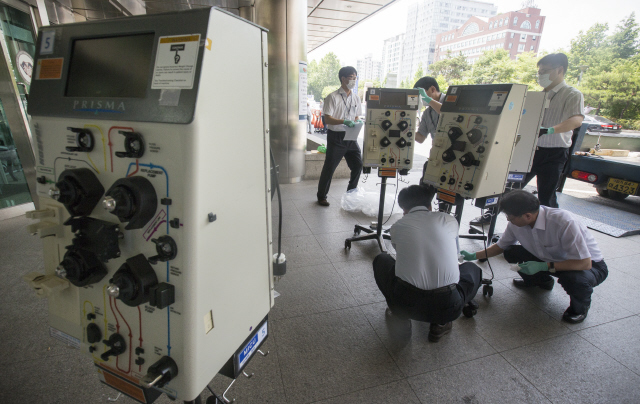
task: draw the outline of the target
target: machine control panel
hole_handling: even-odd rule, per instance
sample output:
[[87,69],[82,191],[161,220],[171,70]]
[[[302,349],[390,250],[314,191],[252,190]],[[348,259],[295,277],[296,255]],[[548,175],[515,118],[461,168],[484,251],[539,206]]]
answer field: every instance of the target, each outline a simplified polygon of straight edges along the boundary
[[372,88],[366,93],[367,110],[363,150],[363,167],[391,168],[402,170],[408,170],[412,168],[415,143],[415,132],[417,128],[417,114],[419,103],[419,93],[417,89],[404,89]]
[[510,160],[526,93],[526,86],[513,84],[450,86],[442,107],[436,134],[433,139],[429,160],[423,181],[437,187],[470,198],[494,195],[502,193],[506,182]]

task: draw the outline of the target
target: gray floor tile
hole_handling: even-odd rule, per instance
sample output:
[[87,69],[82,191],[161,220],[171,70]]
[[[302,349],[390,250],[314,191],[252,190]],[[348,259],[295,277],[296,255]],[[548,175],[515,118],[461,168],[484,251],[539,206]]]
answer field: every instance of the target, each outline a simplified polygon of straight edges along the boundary
[[352,404],[361,403],[407,404],[420,404],[419,400],[409,384],[405,379],[401,381],[395,382],[358,391],[348,394],[326,400],[319,401],[313,404],[341,404],[348,403]]
[[495,349],[500,352],[529,344],[556,336],[568,333],[568,329],[561,324],[558,319],[554,319],[533,304],[499,283],[494,283],[494,294],[490,299],[476,298],[480,306],[477,315],[473,318],[474,330],[480,335]]
[[502,354],[521,374],[554,403],[640,403],[640,377],[577,335],[570,334],[506,352]]
[[305,200],[296,200],[295,203],[297,208],[313,234],[320,234],[353,231],[354,226],[357,222],[349,213],[341,209],[339,204],[333,203],[328,207],[322,207],[312,202]]
[[[282,238],[287,237],[300,236],[311,235],[311,231],[301,215],[297,214],[298,215],[283,216],[282,227]],[[272,224],[272,236],[274,243],[277,241],[278,233],[278,221],[273,219]]]
[[[504,258],[502,254],[498,256],[489,258],[489,260],[484,262],[474,261],[477,265],[481,267],[483,271],[483,276],[486,278],[491,278],[491,268],[495,276],[494,280],[507,280],[511,281],[512,278],[519,277],[518,273],[512,270],[512,264],[509,264]],[[483,250],[484,248],[480,249]]]
[[304,181],[304,182],[293,184],[280,184],[281,191],[281,195],[283,199],[294,200],[304,200],[317,201],[317,182],[313,183],[310,181]]
[[[501,280],[500,282],[515,293],[531,302],[553,318],[557,320],[561,320],[563,313],[569,305],[570,299],[562,287],[557,282],[551,292],[538,288],[519,289],[514,286],[511,280]],[[618,319],[627,317],[633,314],[618,303],[602,295],[598,294],[599,286],[594,289],[592,297],[592,304],[587,317],[582,323],[572,324],[562,322],[563,326],[574,331],[590,327]]]
[[[287,269],[298,267],[324,264],[329,262],[328,258],[313,235],[306,236],[288,237],[282,239],[282,251],[285,255],[287,259]],[[277,252],[277,245],[273,245],[274,252]]]
[[493,355],[409,378],[409,382],[423,403],[551,403],[537,389],[503,358],[499,355]]
[[[584,330],[578,334],[640,376],[640,351],[637,346],[640,346],[640,317],[636,316],[631,317],[611,322]],[[624,340],[624,344],[619,342]]]
[[279,362],[287,398],[290,403],[307,403],[349,393],[354,391],[387,383],[400,379],[402,375],[362,312],[358,307],[290,319],[276,321],[272,324],[276,330]]
[[474,331],[473,321],[462,317],[454,321],[452,332],[444,337],[437,343],[430,343],[427,338],[430,324],[412,321],[412,335],[409,341],[397,340],[390,335],[385,318],[386,302],[361,307],[368,319],[404,374],[408,376],[415,375],[448,366],[497,353],[487,342]]
[[640,290],[640,279],[623,272],[615,271],[610,271],[606,280],[594,289],[594,295],[602,296],[634,314],[640,314],[640,299],[638,299],[638,290]]
[[[299,214],[297,209],[293,200],[283,198],[282,203],[282,214],[283,218],[290,216],[294,216]],[[274,224],[277,223],[277,218],[279,215],[279,210],[277,194],[272,201],[271,211],[272,215],[272,221]]]
[[279,319],[307,315],[355,306],[356,302],[350,292],[342,278],[331,264],[311,266],[291,269],[276,285],[275,289],[281,294],[275,299],[275,304],[270,314],[271,319]]
[[611,259],[622,257],[626,257],[634,255],[638,253],[638,245],[635,241],[628,240],[625,238],[616,238],[618,239],[602,242],[598,242],[598,245],[603,255],[606,262]]
[[353,236],[353,230],[344,232],[323,234],[319,234],[315,236],[323,250],[331,262],[335,263],[340,262],[351,261],[368,260],[372,262],[376,255],[378,255],[381,251],[376,240],[371,240],[355,241],[351,243],[351,248],[345,249],[345,240]]
[[[605,259],[605,261],[609,270],[615,270],[623,272],[632,276],[636,278],[640,278],[640,267],[638,264],[640,261],[640,254],[635,254],[635,255],[624,257],[608,259]],[[638,248],[640,249],[640,245]]]
[[374,278],[372,263],[373,260],[360,261],[338,262],[332,264],[344,280],[351,293],[359,305],[386,301],[379,289]]
[[[279,404],[286,403],[286,399],[279,367],[278,356],[275,339],[272,334],[260,349],[264,352],[270,352],[266,357],[256,354],[251,360],[245,369],[246,374],[253,375],[249,379],[241,375],[236,381],[229,391],[226,396],[230,400],[235,399],[239,403],[275,403]],[[222,397],[223,393],[233,380],[221,375],[216,375],[210,385],[218,397]],[[201,396],[203,399],[211,395],[206,391]]]

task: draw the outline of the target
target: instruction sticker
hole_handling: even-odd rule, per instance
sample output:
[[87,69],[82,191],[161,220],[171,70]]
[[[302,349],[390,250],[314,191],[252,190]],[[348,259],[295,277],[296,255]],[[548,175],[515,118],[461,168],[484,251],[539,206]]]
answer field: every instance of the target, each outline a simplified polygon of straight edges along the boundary
[[159,39],[151,89],[192,89],[193,85],[200,42],[200,34],[193,35],[167,36],[158,38]]
[[419,96],[417,95],[408,95],[407,98],[407,105],[412,106],[417,106],[419,101]]
[[507,99],[508,91],[494,91],[492,96],[488,104],[488,106],[494,106],[496,107],[503,106],[506,99]]
[[369,96],[369,100],[372,101],[379,101],[379,95],[375,95],[371,94]]
[[38,60],[36,68],[36,80],[55,79],[61,79],[63,66],[64,58],[52,58],[48,59],[42,59]]

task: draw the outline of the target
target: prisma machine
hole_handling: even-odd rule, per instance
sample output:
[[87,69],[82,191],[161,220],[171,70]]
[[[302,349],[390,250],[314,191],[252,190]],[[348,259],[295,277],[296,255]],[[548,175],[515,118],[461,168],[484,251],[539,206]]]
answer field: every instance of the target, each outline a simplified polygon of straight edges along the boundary
[[423,181],[453,194],[458,194],[466,198],[475,198],[501,194],[504,190],[527,89],[527,85],[509,84],[450,86],[441,109],[440,117]]
[[419,90],[413,89],[370,88],[366,93],[367,111],[363,150],[363,162],[364,172],[370,172],[371,167],[382,168],[390,168],[409,171],[412,167],[415,144],[414,138],[417,127],[417,114],[419,103]]
[[[40,221],[29,228],[44,241],[45,272],[28,274],[25,279],[49,302],[51,336],[77,348],[94,362],[101,381],[141,402],[150,403],[162,393],[183,400],[194,400],[218,372],[235,379],[269,335],[267,315],[273,304],[267,86],[267,34],[264,29],[218,9],[198,9],[178,13],[150,15],[41,28],[38,38],[36,63],[29,107],[36,150],[39,209],[27,215]],[[250,110],[256,119],[237,119]]]

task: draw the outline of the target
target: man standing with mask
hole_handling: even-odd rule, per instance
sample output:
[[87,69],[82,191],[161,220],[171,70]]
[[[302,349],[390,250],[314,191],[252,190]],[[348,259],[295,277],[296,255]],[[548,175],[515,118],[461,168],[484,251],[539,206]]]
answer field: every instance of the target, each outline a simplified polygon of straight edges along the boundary
[[318,204],[322,206],[329,206],[327,199],[332,177],[343,156],[351,172],[350,180],[346,191],[356,188],[358,183],[363,164],[360,149],[357,141],[344,141],[346,127],[354,127],[362,114],[361,103],[357,95],[356,83],[357,75],[356,69],[350,66],[339,69],[340,88],[327,96],[324,101],[323,110],[327,127],[327,147],[325,160],[319,181],[317,194]]
[[[535,175],[537,179],[538,198],[541,205],[558,208],[556,193],[557,185],[565,164],[569,156],[569,151],[572,141],[573,130],[581,125],[584,118],[584,101],[582,93],[578,90],[566,84],[564,79],[568,66],[568,58],[564,53],[548,54],[538,61],[538,84],[544,88],[549,104],[544,116],[531,171],[524,179],[523,188]],[[469,223],[473,225],[481,225],[490,223],[491,215],[495,214],[495,210],[491,210]]]

